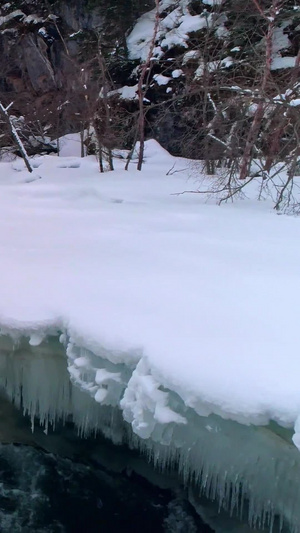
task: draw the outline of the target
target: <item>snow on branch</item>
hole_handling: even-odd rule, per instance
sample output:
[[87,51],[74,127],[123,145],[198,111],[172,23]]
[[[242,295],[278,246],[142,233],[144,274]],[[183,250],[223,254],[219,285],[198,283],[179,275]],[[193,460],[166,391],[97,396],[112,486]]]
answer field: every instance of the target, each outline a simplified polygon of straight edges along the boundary
[[33,169],[30,163],[28,155],[21,139],[13,122],[13,120],[10,116],[8,112],[11,107],[12,107],[13,103],[12,101],[8,106],[5,107],[0,101],[0,111],[2,114],[10,130],[12,136],[20,152],[26,166],[27,170],[31,173],[33,172]]

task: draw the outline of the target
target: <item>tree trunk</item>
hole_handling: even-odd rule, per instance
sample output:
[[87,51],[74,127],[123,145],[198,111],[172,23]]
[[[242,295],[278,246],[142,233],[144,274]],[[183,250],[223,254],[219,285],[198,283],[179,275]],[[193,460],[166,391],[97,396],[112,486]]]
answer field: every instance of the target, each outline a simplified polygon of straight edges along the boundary
[[81,151],[81,158],[84,158],[85,157],[85,153],[84,138],[84,129],[81,129],[80,134]]
[[14,141],[20,152],[26,166],[27,170],[31,173],[33,172],[33,168],[31,166],[28,155],[21,139],[18,133],[8,112],[9,108],[12,106],[12,102],[8,107],[7,105],[6,109],[0,101],[0,110],[7,123]]
[[149,78],[149,70],[153,53],[154,48],[159,26],[159,0],[155,0],[156,11],[155,14],[155,20],[153,34],[148,54],[145,63],[142,65],[140,77],[138,83],[139,116],[138,121],[138,128],[140,145],[139,146],[139,154],[138,159],[137,170],[141,171],[142,167],[143,159],[144,155],[145,135],[145,121],[144,102],[144,98],[146,90],[144,87],[144,83],[148,72],[148,80]]
[[258,1],[259,0],[252,0],[259,12],[268,23],[268,28],[266,36],[266,43],[265,60],[262,80],[261,89],[261,98],[255,113],[252,124],[249,131],[243,156],[240,169],[240,174],[239,178],[242,180],[246,179],[246,178],[249,173],[253,153],[253,149],[257,140],[261,126],[265,111],[265,107],[264,100],[271,70],[273,46],[273,37],[275,25],[275,20],[280,4],[280,0],[273,0],[269,13],[269,16],[265,15]]

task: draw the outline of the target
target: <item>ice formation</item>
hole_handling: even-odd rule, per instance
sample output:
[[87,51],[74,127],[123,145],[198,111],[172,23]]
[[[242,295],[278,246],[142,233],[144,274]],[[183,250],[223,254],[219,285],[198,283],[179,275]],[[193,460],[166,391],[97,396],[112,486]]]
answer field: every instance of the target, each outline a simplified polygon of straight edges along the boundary
[[147,454],[159,469],[165,470],[175,465],[186,484],[192,483],[194,496],[203,494],[219,504],[231,514],[246,517],[253,528],[281,529],[285,525],[293,532],[300,532],[300,453],[291,441],[292,433],[275,424],[264,427],[243,425],[233,421],[223,419],[217,415],[199,416],[194,409],[188,407],[176,393],[163,388],[152,375],[146,359],[142,357],[136,366],[113,363],[117,355],[104,349],[96,354],[76,344],[65,332],[56,332],[48,336],[42,331],[38,341],[37,333],[17,335],[16,331],[0,336],[0,389],[31,418],[32,428],[38,423],[44,425],[45,429],[59,421],[73,420],[82,436],[100,431],[116,443],[125,442]]

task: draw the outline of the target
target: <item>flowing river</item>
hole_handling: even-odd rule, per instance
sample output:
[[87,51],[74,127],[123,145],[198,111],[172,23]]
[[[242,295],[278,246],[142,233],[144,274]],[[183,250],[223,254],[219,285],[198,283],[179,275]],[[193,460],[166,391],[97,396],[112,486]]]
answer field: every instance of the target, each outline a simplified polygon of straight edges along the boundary
[[8,401],[2,398],[0,405],[1,422],[0,427],[0,525],[0,533],[136,533],[195,533],[199,532],[208,533],[212,530],[204,524],[187,499],[186,492],[172,475],[166,476],[156,473],[144,458],[123,446],[116,446],[101,437],[85,439],[79,439],[72,424],[67,424],[46,436],[42,428],[36,427],[33,435],[30,430],[30,421],[22,416]]

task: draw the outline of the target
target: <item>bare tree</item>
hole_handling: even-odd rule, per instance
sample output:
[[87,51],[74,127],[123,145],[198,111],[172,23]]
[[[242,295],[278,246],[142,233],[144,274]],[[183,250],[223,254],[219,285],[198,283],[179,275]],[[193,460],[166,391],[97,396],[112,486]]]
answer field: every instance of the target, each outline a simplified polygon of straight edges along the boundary
[[273,40],[276,17],[282,4],[282,0],[272,0],[272,3],[268,13],[264,13],[258,1],[259,0],[252,0],[255,6],[261,15],[267,22],[268,26],[265,41],[265,59],[261,84],[261,93],[248,135],[241,163],[240,172],[240,179],[245,179],[249,172],[253,150],[255,144],[259,133],[266,109],[265,98],[271,69],[272,59]]
[[101,43],[101,37],[99,33],[97,36],[97,59],[99,70],[99,81],[101,88],[100,94],[97,102],[93,120],[93,124],[97,140],[100,171],[104,173],[104,157],[106,156],[110,170],[114,171],[113,160],[113,155],[112,151],[115,139],[113,129],[112,102],[112,98],[110,98],[110,94],[112,91],[112,81],[109,75],[107,65],[103,53]]
[[0,111],[6,122],[11,133],[11,135],[22,157],[27,168],[28,172],[32,173],[33,169],[30,163],[26,150],[14,124],[13,120],[10,116],[8,112],[14,102],[11,102],[6,108],[0,101]]
[[139,139],[139,147],[137,169],[141,171],[143,162],[145,141],[145,111],[144,104],[145,96],[149,83],[150,75],[153,53],[159,28],[159,23],[160,19],[159,14],[159,0],[155,0],[155,15],[153,32],[147,56],[144,62],[140,67],[137,90],[138,100],[138,107],[137,130],[132,150],[130,151],[125,169],[127,170],[131,158],[133,153],[137,138]]

